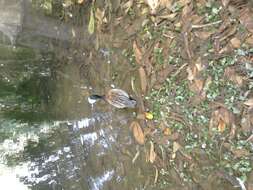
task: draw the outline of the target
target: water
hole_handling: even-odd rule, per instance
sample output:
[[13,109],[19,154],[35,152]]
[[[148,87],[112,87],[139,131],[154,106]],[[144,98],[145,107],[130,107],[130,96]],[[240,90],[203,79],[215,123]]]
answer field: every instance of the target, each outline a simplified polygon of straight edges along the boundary
[[[65,23],[36,11],[28,1],[9,1],[1,0],[0,41],[0,85],[1,89],[0,96],[0,151],[0,183],[9,189],[53,189],[83,190],[118,189],[146,189],[147,184],[152,184],[153,179],[148,176],[154,172],[152,167],[146,163],[144,155],[140,155],[134,163],[132,161],[136,153],[143,148],[138,146],[133,139],[129,126],[134,119],[134,110],[118,110],[111,107],[104,102],[99,102],[92,107],[87,101],[87,97],[92,93],[103,93],[113,86],[121,88],[131,93],[130,80],[127,76],[129,70],[123,59],[122,50],[112,47],[109,42],[101,45],[99,49],[95,48],[94,36],[89,35],[83,27],[85,23]],[[10,19],[10,15],[16,15],[15,19]]]

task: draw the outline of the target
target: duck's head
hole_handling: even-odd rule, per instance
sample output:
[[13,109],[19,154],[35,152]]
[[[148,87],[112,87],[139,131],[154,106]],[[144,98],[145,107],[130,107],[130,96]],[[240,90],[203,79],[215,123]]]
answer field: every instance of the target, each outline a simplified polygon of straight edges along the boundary
[[92,95],[88,97],[88,101],[90,104],[94,104],[95,103],[99,100],[104,99],[104,96],[96,95]]

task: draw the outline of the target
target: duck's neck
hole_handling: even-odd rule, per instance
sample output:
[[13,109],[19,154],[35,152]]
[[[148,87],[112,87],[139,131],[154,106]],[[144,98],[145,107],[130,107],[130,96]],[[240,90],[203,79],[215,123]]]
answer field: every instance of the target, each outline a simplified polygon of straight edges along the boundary
[[104,99],[104,96],[93,94],[95,95],[91,95],[90,98],[96,100],[100,99]]

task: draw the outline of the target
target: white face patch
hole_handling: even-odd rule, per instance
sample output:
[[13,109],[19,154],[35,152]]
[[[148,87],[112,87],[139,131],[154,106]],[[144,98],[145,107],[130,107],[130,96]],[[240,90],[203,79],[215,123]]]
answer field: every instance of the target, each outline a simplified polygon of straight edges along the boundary
[[91,99],[93,98],[88,97],[88,100],[89,104],[93,104],[96,103],[97,100],[95,99]]

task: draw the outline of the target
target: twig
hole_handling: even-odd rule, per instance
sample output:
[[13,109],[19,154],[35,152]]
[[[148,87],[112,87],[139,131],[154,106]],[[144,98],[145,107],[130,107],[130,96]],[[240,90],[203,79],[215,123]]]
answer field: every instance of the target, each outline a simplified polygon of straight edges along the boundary
[[222,20],[219,20],[211,23],[199,25],[192,25],[192,28],[195,29],[207,27],[218,24],[222,22]]
[[132,158],[132,163],[134,163],[139,156],[140,155],[140,151],[138,150],[135,155],[133,159]]
[[189,63],[186,63],[184,64],[178,69],[177,70],[172,76],[172,77],[176,77],[188,64]]
[[158,179],[158,174],[159,174],[158,170],[156,166],[154,166],[155,168],[155,173],[154,184],[156,184]]
[[248,139],[245,141],[247,142],[252,140],[253,138],[253,134],[251,134],[249,138],[248,136]]

